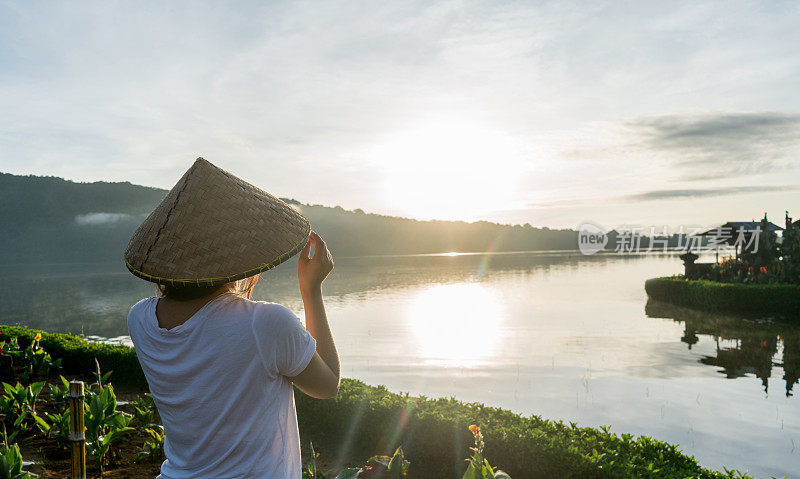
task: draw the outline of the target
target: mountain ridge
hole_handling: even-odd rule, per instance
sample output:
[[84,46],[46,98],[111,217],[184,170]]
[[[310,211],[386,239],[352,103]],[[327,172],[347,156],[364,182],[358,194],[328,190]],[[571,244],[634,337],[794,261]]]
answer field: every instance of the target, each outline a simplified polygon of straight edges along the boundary
[[[81,261],[96,262],[118,260],[130,236],[141,221],[166,196],[167,190],[127,182],[77,182],[53,176],[19,175],[0,173],[0,264]],[[365,255],[497,251],[513,251],[577,249],[577,231],[566,229],[537,228],[530,225],[509,225],[485,221],[422,220],[364,212],[360,209],[346,210],[340,206],[327,206],[303,203],[293,198],[281,198],[307,216],[313,228],[324,237],[334,253],[349,256]]]

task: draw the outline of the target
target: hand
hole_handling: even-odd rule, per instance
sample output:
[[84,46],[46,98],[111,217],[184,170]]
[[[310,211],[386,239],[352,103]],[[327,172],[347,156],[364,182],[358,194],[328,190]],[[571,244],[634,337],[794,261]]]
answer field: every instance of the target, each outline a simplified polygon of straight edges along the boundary
[[[298,263],[298,276],[301,293],[309,293],[317,291],[321,288],[321,284],[331,271],[334,266],[331,254],[327,248],[326,244],[319,235],[312,231],[310,234],[309,240],[301,252]],[[314,246],[314,255],[310,258],[310,251],[312,243]]]

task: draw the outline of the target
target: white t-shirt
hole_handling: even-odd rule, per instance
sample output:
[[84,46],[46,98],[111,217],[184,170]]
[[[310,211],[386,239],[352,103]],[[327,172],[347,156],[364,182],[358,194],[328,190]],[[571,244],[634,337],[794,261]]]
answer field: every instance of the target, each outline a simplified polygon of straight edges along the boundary
[[159,479],[205,478],[292,479],[301,477],[300,446],[292,383],[286,378],[298,375],[309,363],[315,351],[316,342],[290,310],[278,304],[246,300],[232,293],[226,293],[210,301],[184,323],[169,330],[159,327],[155,312],[157,297],[145,298],[131,308],[127,322],[132,341],[165,429],[165,457]]

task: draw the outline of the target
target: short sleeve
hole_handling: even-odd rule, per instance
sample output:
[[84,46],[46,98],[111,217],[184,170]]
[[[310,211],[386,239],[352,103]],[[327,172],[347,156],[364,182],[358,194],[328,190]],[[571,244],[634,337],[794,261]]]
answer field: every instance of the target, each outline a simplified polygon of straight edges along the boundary
[[259,353],[266,369],[273,376],[281,375],[291,377],[299,375],[307,366],[310,362],[316,349],[316,341],[305,328],[298,317],[289,309],[281,305],[273,303],[260,303],[253,318],[253,331]]
[[153,301],[158,299],[154,297],[150,297],[141,300],[130,308],[127,318],[127,325],[131,339],[134,341],[139,335],[147,308],[152,306]]

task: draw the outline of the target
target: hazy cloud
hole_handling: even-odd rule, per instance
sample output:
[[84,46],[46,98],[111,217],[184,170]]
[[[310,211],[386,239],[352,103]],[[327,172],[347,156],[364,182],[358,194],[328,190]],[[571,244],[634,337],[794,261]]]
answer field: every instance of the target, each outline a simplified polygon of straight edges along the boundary
[[599,203],[622,204],[633,201],[640,202],[679,199],[710,198],[732,195],[740,195],[762,193],[782,193],[800,191],[800,185],[759,185],[755,186],[740,186],[696,188],[655,189],[623,196],[585,197],[562,200],[527,203],[524,207],[534,209],[556,209],[571,208]]
[[642,147],[657,156],[666,156],[668,164],[675,166],[682,180],[703,180],[760,174],[797,165],[800,148],[800,114],[792,113],[757,112],[753,113],[735,113],[671,116],[641,119],[631,123],[642,139]]
[[736,194],[763,193],[795,191],[799,189],[800,185],[765,185],[761,186],[743,186],[702,188],[688,189],[668,189],[654,190],[630,195],[625,197],[626,200],[643,201],[692,198],[715,197]]
[[81,225],[102,225],[115,223],[124,220],[132,218],[133,216],[129,214],[119,213],[95,212],[81,215],[76,215],[75,220],[76,224]]

